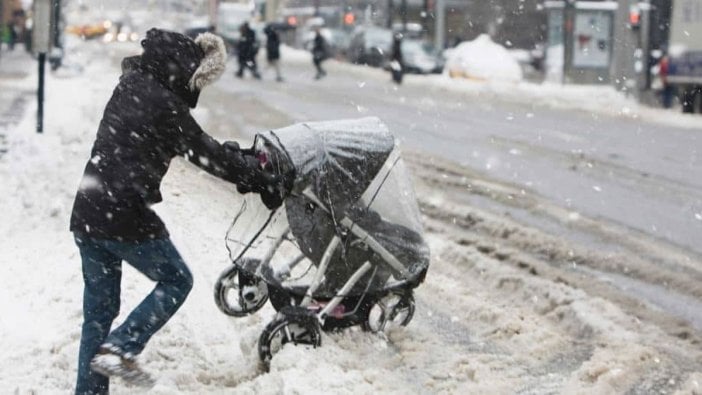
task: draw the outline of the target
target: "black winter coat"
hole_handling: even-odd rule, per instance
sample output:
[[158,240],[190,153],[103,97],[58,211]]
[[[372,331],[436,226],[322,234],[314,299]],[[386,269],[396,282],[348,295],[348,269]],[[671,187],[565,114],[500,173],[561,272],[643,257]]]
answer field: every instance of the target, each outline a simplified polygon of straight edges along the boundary
[[278,60],[280,57],[280,38],[277,32],[271,29],[267,29],[266,32],[267,38],[266,42],[267,58],[270,61]]
[[249,27],[243,27],[241,30],[241,35],[238,42],[237,47],[237,52],[238,58],[245,61],[254,59],[256,57],[258,50],[258,43],[256,40],[256,35],[254,30]]
[[316,33],[314,38],[312,51],[313,59],[318,62],[327,59],[329,55],[326,41],[320,33]]
[[[246,179],[249,166],[246,157],[237,149],[226,148],[204,132],[190,114],[189,108],[196,105],[198,92],[189,92],[187,82],[202,58],[197,48],[188,48],[192,43],[180,43],[184,48],[169,42],[153,43],[158,50],[152,51],[145,45],[145,52],[141,57],[127,58],[123,64],[123,74],[107,105],[74,203],[70,226],[71,231],[94,238],[133,241],[168,237],[168,233],[163,223],[149,206],[161,201],[160,185],[173,157],[182,156],[211,174],[234,183],[239,183]],[[166,53],[174,47],[173,53]]]

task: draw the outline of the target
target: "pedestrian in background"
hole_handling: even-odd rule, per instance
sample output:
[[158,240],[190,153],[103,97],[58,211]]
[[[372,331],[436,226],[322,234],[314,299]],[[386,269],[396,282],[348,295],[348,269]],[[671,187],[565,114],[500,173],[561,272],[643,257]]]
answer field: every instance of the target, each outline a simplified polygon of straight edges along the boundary
[[258,52],[258,44],[255,32],[249,26],[248,22],[244,22],[240,28],[240,36],[237,47],[237,52],[239,67],[239,69],[236,74],[236,77],[243,78],[244,72],[245,69],[249,69],[255,79],[260,79],[261,77],[258,71],[256,60],[256,56]]
[[278,33],[273,25],[269,24],[264,30],[267,38],[266,41],[266,45],[267,59],[269,67],[274,68],[276,75],[276,81],[280,82],[284,81],[281,74],[280,63],[280,37]]
[[326,41],[322,35],[319,27],[316,27],[312,50],[313,62],[317,71],[315,79],[320,79],[327,75],[326,71],[322,68],[322,64],[328,57],[328,50]]
[[9,22],[9,40],[8,44],[9,50],[14,50],[15,45],[19,42],[23,42],[25,15],[24,10],[19,10],[13,11],[12,16]]
[[674,88],[668,81],[669,69],[669,63],[670,61],[668,53],[664,53],[659,62],[659,69],[658,76],[660,80],[661,88],[661,99],[663,107],[667,109],[671,108],[673,103],[674,93],[675,93]]
[[391,50],[390,65],[390,69],[392,76],[393,81],[398,84],[402,83],[404,72],[404,64],[402,52],[402,41],[403,37],[401,33],[396,33],[393,37],[393,42]]

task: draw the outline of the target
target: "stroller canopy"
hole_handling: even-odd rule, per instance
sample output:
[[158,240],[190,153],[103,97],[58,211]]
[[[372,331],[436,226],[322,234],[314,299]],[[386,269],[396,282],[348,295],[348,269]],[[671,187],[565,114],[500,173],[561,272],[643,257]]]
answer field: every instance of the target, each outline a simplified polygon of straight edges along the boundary
[[394,138],[385,125],[378,118],[370,117],[357,120],[347,120],[296,124],[279,130],[262,133],[258,135],[279,151],[286,153],[295,171],[295,185],[293,189],[299,191],[311,186],[317,197],[337,212],[343,212],[349,204],[358,201],[385,162],[395,146]]

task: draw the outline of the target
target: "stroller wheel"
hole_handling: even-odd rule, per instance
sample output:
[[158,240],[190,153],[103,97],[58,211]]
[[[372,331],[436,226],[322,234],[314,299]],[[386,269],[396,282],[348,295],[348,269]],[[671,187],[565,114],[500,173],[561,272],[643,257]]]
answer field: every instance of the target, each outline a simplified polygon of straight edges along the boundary
[[369,309],[367,319],[362,325],[364,330],[376,333],[385,331],[391,327],[402,326],[407,326],[413,318],[415,310],[415,302],[412,292],[402,294],[398,294],[392,293],[379,300]]
[[224,313],[230,316],[238,317],[242,317],[255,312],[262,308],[268,299],[268,290],[265,282],[246,272],[239,269],[239,265],[232,265],[221,274],[215,285],[214,294],[217,307]]
[[283,308],[269,324],[265,328],[260,337],[258,346],[260,359],[266,371],[269,369],[271,360],[274,354],[281,350],[283,346],[289,343],[296,345],[306,345],[315,348],[321,345],[321,331],[319,323],[315,315],[305,308],[296,306],[289,306]]

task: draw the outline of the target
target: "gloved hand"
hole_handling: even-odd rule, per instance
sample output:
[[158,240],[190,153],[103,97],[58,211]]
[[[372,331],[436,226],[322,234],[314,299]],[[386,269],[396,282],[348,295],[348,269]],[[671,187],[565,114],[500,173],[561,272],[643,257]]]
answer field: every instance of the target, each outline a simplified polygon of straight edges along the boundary
[[256,183],[261,176],[262,169],[260,169],[259,163],[249,150],[242,150],[237,142],[233,141],[226,141],[223,145],[227,156],[228,170],[229,176],[227,180],[236,184],[238,193],[245,194],[254,191]]
[[283,202],[285,188],[281,177],[270,174],[262,169],[258,159],[254,157],[253,150],[241,150],[237,142],[229,141],[224,143],[225,148],[231,157],[231,160],[236,168],[237,178],[236,183],[238,192],[242,194],[252,192],[260,194],[262,201],[267,208],[272,210],[281,206]]
[[253,192],[260,193],[260,189],[266,184],[265,174],[258,161],[255,157],[247,155],[242,155],[243,165],[239,170],[237,186],[237,191],[242,194]]
[[259,193],[262,201],[269,210],[273,210],[281,206],[283,202],[283,194],[282,183],[279,177],[271,177],[266,188]]

